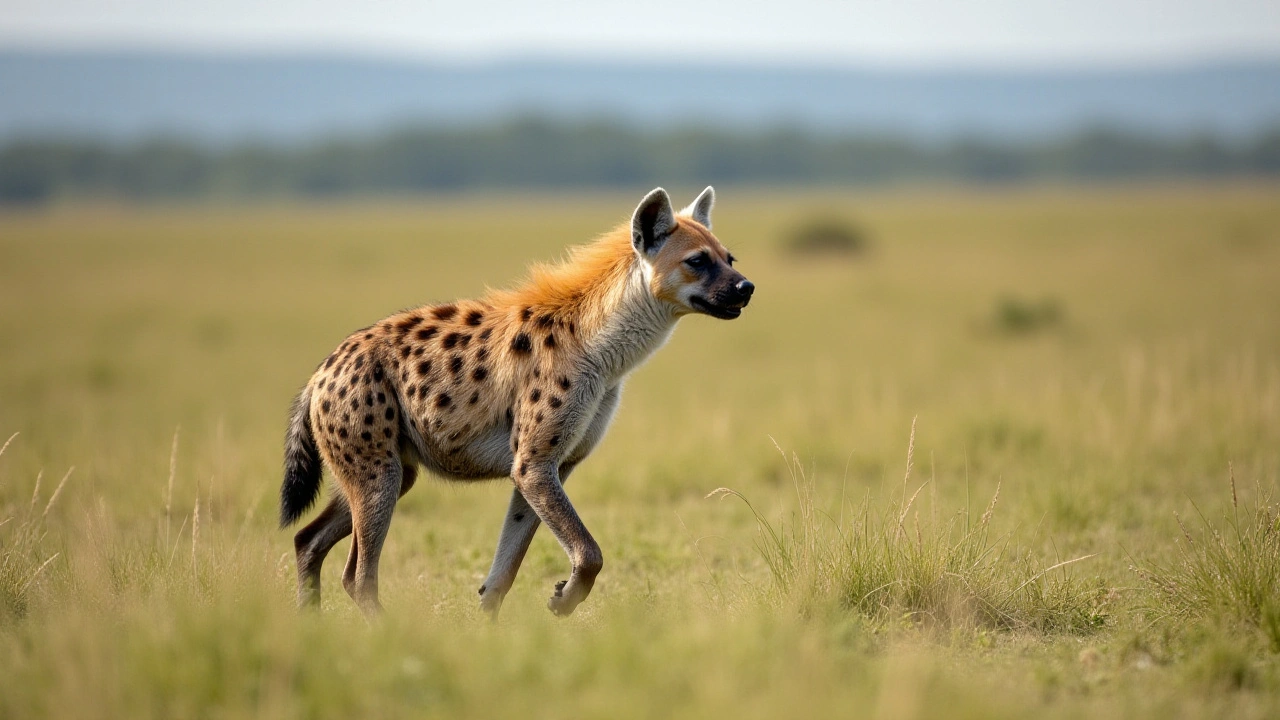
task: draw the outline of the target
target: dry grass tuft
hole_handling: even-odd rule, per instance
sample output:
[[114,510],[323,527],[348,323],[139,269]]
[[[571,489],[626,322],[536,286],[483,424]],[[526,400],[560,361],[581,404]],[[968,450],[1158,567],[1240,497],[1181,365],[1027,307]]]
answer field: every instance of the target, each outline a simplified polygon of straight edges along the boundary
[[[1104,593],[1072,578],[1066,567],[1094,556],[1086,555],[1044,566],[1030,553],[1017,550],[1010,535],[992,536],[991,524],[1000,488],[976,524],[971,524],[967,509],[942,521],[922,520],[916,511],[911,534],[904,525],[924,484],[902,502],[880,505],[867,498],[854,508],[841,508],[836,516],[819,509],[815,482],[795,455],[784,454],[799,505],[790,518],[771,522],[741,492],[723,487],[707,497],[733,496],[743,501],[753,513],[760,533],[756,548],[768,566],[774,583],[768,593],[777,604],[795,606],[804,614],[830,604],[877,622],[900,621],[944,627],[975,627],[983,629],[1023,629],[1055,633],[1084,633],[1102,626],[1106,621]],[[915,441],[915,425],[913,421],[908,453],[908,481]]]

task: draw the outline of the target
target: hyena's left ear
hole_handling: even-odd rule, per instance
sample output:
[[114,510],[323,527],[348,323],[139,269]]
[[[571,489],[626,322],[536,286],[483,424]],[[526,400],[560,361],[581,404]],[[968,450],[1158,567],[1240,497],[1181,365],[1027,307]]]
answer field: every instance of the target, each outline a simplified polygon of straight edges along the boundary
[[663,188],[659,187],[647,194],[634,211],[631,225],[633,245],[640,254],[647,257],[652,256],[675,229],[677,225],[668,194]]
[[708,185],[690,205],[680,211],[680,215],[691,217],[708,229],[712,228],[711,215],[715,199],[715,193],[714,188]]

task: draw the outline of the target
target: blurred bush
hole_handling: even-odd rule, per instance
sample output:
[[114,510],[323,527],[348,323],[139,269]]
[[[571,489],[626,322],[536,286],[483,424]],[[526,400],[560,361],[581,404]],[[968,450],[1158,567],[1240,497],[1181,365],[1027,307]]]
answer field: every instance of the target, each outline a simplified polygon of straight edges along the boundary
[[1010,336],[1021,336],[1058,328],[1064,324],[1065,314],[1058,300],[1048,297],[1037,300],[1022,299],[1015,296],[1004,296],[996,300],[991,325],[997,333]]
[[829,216],[807,221],[790,231],[783,244],[784,250],[791,255],[801,257],[824,256],[854,256],[866,252],[870,246],[868,234],[864,228],[849,220]]

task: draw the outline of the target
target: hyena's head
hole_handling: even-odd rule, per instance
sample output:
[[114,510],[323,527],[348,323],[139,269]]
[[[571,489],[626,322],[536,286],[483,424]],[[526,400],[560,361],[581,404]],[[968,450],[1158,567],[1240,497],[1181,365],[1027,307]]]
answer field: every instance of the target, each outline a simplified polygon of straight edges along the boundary
[[688,207],[678,213],[674,212],[668,194],[661,187],[651,191],[641,202],[634,212],[631,225],[633,245],[642,262],[652,271],[649,286],[655,296],[674,305],[680,314],[699,313],[722,319],[737,318],[752,296],[755,286],[733,267],[734,258],[711,232],[711,212],[714,202],[714,189],[708,186]]

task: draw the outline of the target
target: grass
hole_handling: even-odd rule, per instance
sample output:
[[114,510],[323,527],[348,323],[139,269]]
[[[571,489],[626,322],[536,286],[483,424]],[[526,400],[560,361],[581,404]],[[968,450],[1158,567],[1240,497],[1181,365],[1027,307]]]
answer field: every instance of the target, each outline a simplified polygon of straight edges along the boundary
[[[722,190],[715,226],[758,288],[752,307],[733,323],[692,317],[630,382],[612,431],[567,489],[605,553],[605,569],[590,600],[566,622],[547,614],[544,600],[567,569],[558,544],[539,533],[497,625],[486,623],[475,603],[510,489],[502,482],[468,486],[421,482],[399,505],[381,566],[385,618],[369,626],[339,587],[344,542],[325,568],[322,614],[295,613],[291,537],[274,526],[286,408],[308,372],[346,333],[402,306],[479,293],[625,217],[634,196],[457,197],[326,205],[152,206],[59,205],[0,217],[0,438],[16,433],[0,458],[0,717],[761,717],[862,714],[879,717],[1274,717],[1280,709],[1280,653],[1275,642],[1276,498],[1280,461],[1280,189],[1263,184],[1080,189],[786,193]],[[819,210],[855,218],[875,242],[875,252],[814,262],[790,257],[788,238]],[[1007,299],[1051,298],[1059,321],[1026,332],[1000,331]],[[729,487],[750,505],[706,497]]]
[[1177,623],[1215,621],[1238,624],[1258,631],[1265,637],[1271,653],[1280,653],[1280,519],[1268,493],[1259,489],[1253,508],[1246,505],[1243,519],[1233,474],[1231,480],[1231,510],[1222,521],[1223,529],[1200,514],[1202,526],[1194,537],[1178,519],[1184,541],[1178,543],[1176,559],[1168,563],[1152,560],[1137,572],[1153,587],[1156,602],[1155,607],[1160,619]]
[[735,496],[744,502],[754,515],[760,533],[756,548],[770,570],[772,584],[766,594],[776,607],[793,610],[806,617],[821,611],[862,616],[879,628],[897,621],[943,629],[1018,630],[1054,634],[1085,634],[1105,624],[1106,589],[1086,586],[1066,573],[1066,567],[1093,556],[1083,556],[1040,567],[1030,551],[1018,551],[1009,535],[993,539],[990,527],[999,497],[999,486],[982,516],[973,522],[967,510],[939,519],[935,503],[922,522],[916,502],[928,481],[907,497],[915,438],[913,424],[901,499],[876,504],[868,497],[855,506],[842,500],[835,516],[818,507],[816,481],[807,475],[800,459],[793,456],[788,463],[797,495],[797,507],[790,519],[771,522],[738,491],[719,487],[711,496]]

